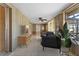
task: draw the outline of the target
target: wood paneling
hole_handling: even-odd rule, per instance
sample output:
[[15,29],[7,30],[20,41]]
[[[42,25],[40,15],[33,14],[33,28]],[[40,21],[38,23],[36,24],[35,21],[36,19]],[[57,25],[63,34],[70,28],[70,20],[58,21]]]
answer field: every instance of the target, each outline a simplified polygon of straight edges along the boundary
[[73,54],[77,56],[79,56],[79,46],[72,43],[71,49],[70,50],[72,53]]
[[0,51],[3,51],[4,49],[4,47],[5,43],[4,45],[5,33],[5,8],[1,6],[0,7]]
[[75,11],[78,7],[79,9],[79,3],[76,3],[72,4],[67,8],[64,10],[64,12],[69,13]]
[[33,24],[32,27],[33,27],[32,30],[32,34],[35,35],[36,33],[36,24]]
[[62,29],[63,27],[63,13],[60,14],[55,17],[55,30],[56,32],[59,27]]

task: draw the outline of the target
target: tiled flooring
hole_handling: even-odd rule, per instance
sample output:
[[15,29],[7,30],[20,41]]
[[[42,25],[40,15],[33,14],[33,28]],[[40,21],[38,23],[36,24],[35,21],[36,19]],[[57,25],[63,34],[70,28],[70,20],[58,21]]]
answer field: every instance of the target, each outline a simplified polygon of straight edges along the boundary
[[10,55],[10,51],[9,53],[5,52],[0,52],[0,56],[9,56]]
[[49,48],[45,48],[45,51],[43,51],[41,44],[41,39],[35,36],[33,36],[30,42],[27,47],[19,47],[10,55],[13,56],[58,56],[59,54],[58,55],[58,50],[57,49]]
[[[49,48],[45,48],[44,52],[41,45],[41,38],[38,36],[32,36],[28,45],[27,44],[27,48],[26,46],[16,48],[16,50],[11,53],[0,53],[1,56],[9,56],[7,55],[12,56],[60,56],[59,51],[58,53],[58,49]],[[66,54],[62,55],[65,56],[65,55]]]

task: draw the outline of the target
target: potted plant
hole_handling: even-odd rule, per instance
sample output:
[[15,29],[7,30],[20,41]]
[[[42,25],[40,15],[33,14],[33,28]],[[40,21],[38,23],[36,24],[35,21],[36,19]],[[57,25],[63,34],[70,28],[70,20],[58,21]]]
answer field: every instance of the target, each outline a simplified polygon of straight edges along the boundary
[[64,45],[63,43],[64,47],[68,50],[65,50],[65,52],[68,56],[70,53],[71,41],[69,34],[69,31],[67,26],[67,22],[66,21],[63,27],[63,33]]
[[64,45],[66,48],[70,48],[71,46],[71,42],[69,34],[69,31],[67,26],[67,22],[66,21],[63,27],[63,37],[65,40],[64,41]]

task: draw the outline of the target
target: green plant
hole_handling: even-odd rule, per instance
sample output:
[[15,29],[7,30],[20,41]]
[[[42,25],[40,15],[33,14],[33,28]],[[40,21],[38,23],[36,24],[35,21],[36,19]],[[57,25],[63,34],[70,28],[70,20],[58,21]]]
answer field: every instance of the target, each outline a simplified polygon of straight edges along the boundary
[[64,46],[68,48],[71,46],[71,41],[69,35],[69,31],[67,26],[67,22],[66,21],[63,27],[63,38],[65,39]]

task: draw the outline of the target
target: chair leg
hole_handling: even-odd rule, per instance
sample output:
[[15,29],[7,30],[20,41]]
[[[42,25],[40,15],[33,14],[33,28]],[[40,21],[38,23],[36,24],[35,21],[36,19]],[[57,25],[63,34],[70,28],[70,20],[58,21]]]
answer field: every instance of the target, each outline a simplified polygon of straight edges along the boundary
[[62,53],[61,49],[58,49],[58,52],[61,56],[62,54]]
[[44,52],[44,48],[43,46],[43,50]]
[[59,53],[61,54],[61,49],[59,49]]

